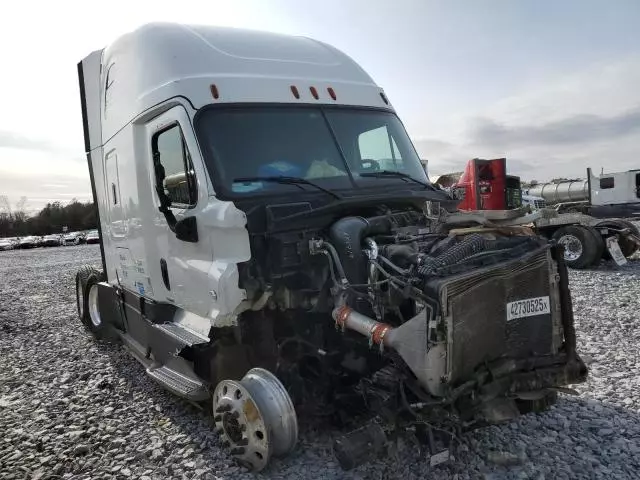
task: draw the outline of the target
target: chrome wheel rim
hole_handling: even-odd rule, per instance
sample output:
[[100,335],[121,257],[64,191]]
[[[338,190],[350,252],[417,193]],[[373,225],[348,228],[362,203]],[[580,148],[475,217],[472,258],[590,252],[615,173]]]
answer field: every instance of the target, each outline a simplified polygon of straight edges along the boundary
[[558,241],[559,244],[563,245],[564,249],[564,259],[568,261],[574,261],[578,259],[582,255],[583,251],[582,243],[580,241],[576,236],[569,234],[562,236]]
[[95,327],[99,327],[102,323],[98,306],[98,284],[93,284],[89,290],[88,301],[88,305],[90,318],[92,323]]
[[289,453],[297,443],[298,429],[296,413],[292,402],[285,388],[275,375],[261,368],[252,368],[240,382],[232,380],[223,380],[216,387],[213,398],[214,421],[223,446],[242,464],[256,472],[264,469],[272,455],[280,456]]

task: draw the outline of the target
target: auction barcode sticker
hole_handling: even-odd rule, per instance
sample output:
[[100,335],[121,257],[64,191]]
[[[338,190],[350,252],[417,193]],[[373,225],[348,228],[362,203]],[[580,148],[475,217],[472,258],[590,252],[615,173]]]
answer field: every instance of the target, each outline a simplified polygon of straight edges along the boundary
[[550,303],[549,296],[539,297],[519,300],[507,303],[506,307],[507,313],[507,321],[550,313]]

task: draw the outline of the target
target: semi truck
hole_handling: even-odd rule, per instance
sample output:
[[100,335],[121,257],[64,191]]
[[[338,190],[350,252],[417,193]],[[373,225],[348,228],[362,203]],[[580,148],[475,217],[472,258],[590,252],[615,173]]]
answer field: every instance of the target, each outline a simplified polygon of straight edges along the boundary
[[[640,232],[632,222],[618,218],[599,219],[582,212],[592,210],[577,200],[589,192],[593,191],[593,197],[604,201],[598,190],[591,190],[591,186],[595,181],[589,170],[591,182],[578,182],[574,181],[558,184],[546,184],[530,188],[523,195],[520,178],[506,173],[506,158],[492,159],[488,160],[476,158],[467,162],[465,169],[449,190],[451,196],[459,201],[458,208],[465,211],[476,210],[491,210],[524,208],[536,214],[530,217],[532,227],[540,234],[563,245],[565,260],[570,267],[578,269],[585,268],[598,264],[603,258],[612,259],[619,265],[623,265],[640,247]],[[544,199],[555,200],[576,200],[572,202],[557,203],[555,207],[548,207]],[[627,175],[612,174],[612,178],[618,178],[617,185],[622,188],[621,178],[629,180]],[[614,211],[603,203],[599,213]],[[611,180],[609,184],[613,186],[617,181]],[[546,195],[544,198],[536,195]]]
[[640,217],[640,170],[631,170],[623,172],[603,173],[599,176],[594,175],[591,168],[587,168],[586,180],[579,179],[559,181],[533,185],[526,190],[526,195],[541,197],[547,205],[552,207],[560,213],[583,213],[595,218],[611,218],[616,217],[627,218]]
[[414,147],[384,90],[350,57],[331,46],[308,38],[209,26],[152,23],[128,33],[79,61],[78,71],[86,153],[94,200],[98,210],[101,268],[83,265],[74,278],[79,319],[96,337],[115,336],[152,378],[169,390],[211,412],[221,446],[240,463],[255,471],[265,468],[271,457],[289,454],[297,445],[298,421],[316,415],[341,421],[346,434],[334,440],[333,451],[346,470],[382,454],[397,434],[418,435],[434,453],[437,432],[455,437],[461,431],[509,420],[528,412],[545,410],[568,385],[584,382],[589,372],[578,354],[566,265],[561,247],[519,225],[527,220],[512,211],[487,211],[472,215],[457,209],[454,201],[430,183]]

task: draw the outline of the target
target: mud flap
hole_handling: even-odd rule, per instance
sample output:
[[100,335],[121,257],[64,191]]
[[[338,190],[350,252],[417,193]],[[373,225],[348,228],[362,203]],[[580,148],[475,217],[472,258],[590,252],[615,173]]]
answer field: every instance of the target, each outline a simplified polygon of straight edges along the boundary
[[616,236],[611,236],[606,239],[606,246],[607,250],[617,265],[620,266],[624,265],[628,262],[621,250]]
[[98,306],[102,320],[107,324],[116,329],[122,331],[124,330],[124,316],[121,304],[121,300],[115,288],[107,282],[100,282],[97,284],[98,288]]

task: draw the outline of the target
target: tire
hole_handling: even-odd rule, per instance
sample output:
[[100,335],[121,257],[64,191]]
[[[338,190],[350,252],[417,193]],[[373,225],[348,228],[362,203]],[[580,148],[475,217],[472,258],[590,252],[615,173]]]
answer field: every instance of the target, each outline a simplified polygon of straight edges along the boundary
[[108,324],[103,319],[99,308],[98,295],[98,284],[105,279],[101,271],[99,274],[92,274],[87,281],[86,292],[85,296],[86,300],[89,320],[87,327],[96,338],[103,339],[111,338],[108,334]]
[[[599,222],[594,226],[597,228],[602,227],[606,228],[625,229],[629,229],[634,236],[640,237],[640,232],[635,225],[628,221],[615,219],[616,220],[607,220]],[[629,257],[638,250],[638,246],[634,242],[627,238],[621,237],[618,241],[622,252],[625,257]],[[611,259],[609,252],[605,249],[603,255],[604,258]],[[606,235],[608,237],[615,233],[610,234]]]
[[[99,270],[91,266],[85,265],[80,268],[76,275],[76,304],[79,318],[83,325],[93,333],[97,334],[106,327],[103,322],[96,321],[95,314],[93,320],[90,310],[89,294],[92,287],[104,279],[104,274]],[[95,300],[97,303],[97,296]]]
[[598,265],[603,257],[605,253],[606,249],[605,241],[600,232],[593,227],[584,227],[590,232],[594,239],[596,243],[597,247],[597,255],[596,259],[592,265]]
[[560,228],[553,234],[552,238],[557,242],[564,245],[565,249],[564,256],[565,263],[570,267],[576,269],[583,269],[592,265],[602,257],[599,251],[599,247],[594,235],[585,227],[577,225],[569,225]]

